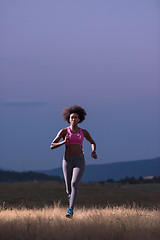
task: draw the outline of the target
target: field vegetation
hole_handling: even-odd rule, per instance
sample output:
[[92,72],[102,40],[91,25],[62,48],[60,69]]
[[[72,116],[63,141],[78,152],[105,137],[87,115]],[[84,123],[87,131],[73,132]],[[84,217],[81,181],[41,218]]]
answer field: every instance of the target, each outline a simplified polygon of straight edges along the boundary
[[137,189],[136,186],[126,185],[91,183],[80,183],[79,192],[73,220],[65,218],[68,205],[68,201],[65,192],[65,188],[63,183],[55,182],[34,182],[32,183],[6,183],[0,184],[0,202],[1,206],[0,217],[0,240],[7,240],[13,239],[20,240],[44,240],[57,240],[66,239],[87,240],[92,239],[98,240],[102,239],[107,240],[160,240],[160,190],[160,184],[148,185],[142,185]]

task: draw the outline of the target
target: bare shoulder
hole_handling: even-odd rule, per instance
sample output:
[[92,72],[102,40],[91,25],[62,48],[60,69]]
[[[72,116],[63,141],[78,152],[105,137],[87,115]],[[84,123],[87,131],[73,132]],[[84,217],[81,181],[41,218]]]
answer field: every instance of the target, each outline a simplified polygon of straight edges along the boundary
[[84,137],[89,136],[90,135],[88,131],[86,129],[82,129]]
[[67,133],[67,128],[64,128],[60,130],[57,135],[61,137],[65,137],[65,136]]
[[82,129],[84,137],[92,144],[93,143],[95,143],[90,134],[86,129]]

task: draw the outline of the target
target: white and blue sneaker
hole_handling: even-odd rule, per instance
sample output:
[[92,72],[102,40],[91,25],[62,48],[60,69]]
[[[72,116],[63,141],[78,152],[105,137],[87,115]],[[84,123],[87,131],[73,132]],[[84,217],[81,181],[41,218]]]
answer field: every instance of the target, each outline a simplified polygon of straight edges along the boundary
[[72,218],[73,216],[73,208],[68,208],[68,210],[66,216],[68,218]]

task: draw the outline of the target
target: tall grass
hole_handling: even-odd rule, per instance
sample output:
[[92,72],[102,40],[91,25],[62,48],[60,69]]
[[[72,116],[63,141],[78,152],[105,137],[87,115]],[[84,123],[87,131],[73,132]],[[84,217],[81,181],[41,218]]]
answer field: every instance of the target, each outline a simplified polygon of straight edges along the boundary
[[156,209],[149,210],[137,208],[136,206],[132,207],[127,207],[123,206],[119,207],[109,207],[101,209],[95,208],[85,209],[87,208],[76,208],[74,212],[74,219],[67,219],[65,216],[66,212],[66,208],[62,207],[58,204],[53,207],[47,207],[40,209],[25,209],[27,208],[19,209],[14,208],[12,209],[2,209],[0,213],[0,240],[7,240],[33,240],[64,240],[62,239],[70,240],[74,239],[79,240],[102,240],[100,239],[109,240],[156,240],[160,240],[160,212]]

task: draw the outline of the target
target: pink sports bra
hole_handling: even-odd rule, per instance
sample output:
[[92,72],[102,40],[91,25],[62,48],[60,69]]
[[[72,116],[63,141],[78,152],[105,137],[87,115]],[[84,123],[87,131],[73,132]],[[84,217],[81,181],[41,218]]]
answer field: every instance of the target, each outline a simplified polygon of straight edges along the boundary
[[67,145],[76,144],[80,144],[82,146],[84,138],[83,132],[81,128],[80,129],[80,133],[76,134],[72,133],[69,127],[67,127],[67,132],[70,138],[65,144],[67,147]]

